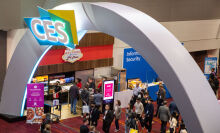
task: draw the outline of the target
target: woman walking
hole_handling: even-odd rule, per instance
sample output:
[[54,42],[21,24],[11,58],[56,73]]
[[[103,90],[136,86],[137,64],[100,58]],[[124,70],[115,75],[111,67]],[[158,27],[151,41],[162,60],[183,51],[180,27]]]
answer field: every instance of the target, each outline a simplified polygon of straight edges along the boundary
[[115,125],[116,127],[115,132],[118,132],[119,130],[119,120],[121,117],[121,104],[120,100],[117,100],[116,103],[115,110],[114,115],[115,113]]

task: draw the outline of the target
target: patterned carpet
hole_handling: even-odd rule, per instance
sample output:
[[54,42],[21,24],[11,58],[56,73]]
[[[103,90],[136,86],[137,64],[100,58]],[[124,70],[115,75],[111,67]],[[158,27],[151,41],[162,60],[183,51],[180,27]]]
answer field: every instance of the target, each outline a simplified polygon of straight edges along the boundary
[[[12,123],[9,123],[1,119],[0,120],[0,133],[39,133],[39,125],[35,124],[26,124],[25,121],[16,122]],[[63,120],[62,119],[59,123],[55,123],[51,124],[52,129],[52,133],[80,133],[79,128],[82,123],[82,118],[80,117],[73,117],[75,118],[71,118]],[[158,118],[154,118],[153,122],[152,133],[159,133],[160,131],[160,121]],[[119,120],[120,129],[119,133],[124,133],[125,117],[125,109],[123,109],[122,112],[122,117],[120,121]],[[102,118],[100,118],[98,122],[98,125],[97,130],[103,133],[102,128]],[[114,121],[113,121],[111,126],[110,133],[114,133],[115,125]],[[144,130],[143,133],[146,133],[146,130]],[[172,99],[167,100],[170,102],[171,100]],[[156,105],[155,106],[156,108]]]
[[[0,120],[0,133],[39,133],[39,128],[40,126],[36,124],[26,124],[25,121],[13,122],[15,123],[9,123],[1,119]],[[80,133],[79,128],[82,123],[82,118],[80,117],[73,117],[75,118],[64,119],[66,120],[62,120],[58,123],[55,123],[51,124],[52,129],[52,133]],[[152,127],[152,132],[150,133],[160,133],[160,125],[161,123],[159,119],[155,117],[154,116]],[[119,120],[120,130],[118,133],[124,133],[125,117],[125,109],[123,109],[122,113],[122,117],[120,121]],[[102,118],[99,119],[97,130],[103,133],[102,128]],[[115,126],[114,121],[111,123],[110,133],[114,133]],[[168,103],[169,103],[173,100],[171,99],[167,99]],[[156,104],[154,101],[154,106],[156,109]],[[147,133],[145,129],[142,133]],[[167,125],[167,130],[169,129],[169,125]],[[219,90],[219,94],[220,96],[220,92]],[[139,128],[140,130],[140,126],[139,124]]]

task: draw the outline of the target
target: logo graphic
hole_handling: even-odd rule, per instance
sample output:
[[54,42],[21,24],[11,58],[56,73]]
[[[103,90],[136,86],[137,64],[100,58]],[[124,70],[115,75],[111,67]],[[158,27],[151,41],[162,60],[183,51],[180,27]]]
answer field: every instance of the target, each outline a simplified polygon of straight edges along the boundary
[[83,56],[83,54],[82,54],[80,49],[71,49],[73,50],[67,49],[62,57],[63,60],[67,62],[73,63],[78,60],[82,58]]
[[41,46],[42,45],[61,45],[66,46],[71,48],[75,48],[75,45],[78,45],[77,33],[76,26],[74,10],[49,10],[47,11],[39,7],[38,8],[40,16],[39,18],[24,18],[25,21],[27,25]]

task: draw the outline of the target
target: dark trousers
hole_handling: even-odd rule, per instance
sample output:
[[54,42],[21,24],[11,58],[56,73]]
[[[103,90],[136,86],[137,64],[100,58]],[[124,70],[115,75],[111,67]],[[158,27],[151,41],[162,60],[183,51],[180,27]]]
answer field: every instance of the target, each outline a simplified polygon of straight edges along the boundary
[[145,120],[146,125],[145,126],[149,133],[150,131],[151,133],[152,127],[152,123],[153,117],[146,117],[146,122]]
[[161,119],[161,130],[160,128],[161,133],[166,133],[166,129],[167,121],[162,121]]
[[157,102],[157,106],[156,115],[155,113],[156,117],[158,115],[159,107],[163,105],[162,104],[164,100],[162,99],[158,99]]
[[141,124],[141,114],[137,114],[137,118],[140,122]]
[[92,122],[91,120],[91,125],[97,127],[98,123],[98,120],[93,120]]
[[117,130],[119,130],[119,119],[116,119],[115,117],[115,125]]
[[170,133],[174,133],[174,129],[172,128],[170,128]]
[[110,130],[111,122],[110,124],[106,122],[105,123],[105,119],[103,122],[103,126],[102,129],[105,133],[109,133],[109,128]]

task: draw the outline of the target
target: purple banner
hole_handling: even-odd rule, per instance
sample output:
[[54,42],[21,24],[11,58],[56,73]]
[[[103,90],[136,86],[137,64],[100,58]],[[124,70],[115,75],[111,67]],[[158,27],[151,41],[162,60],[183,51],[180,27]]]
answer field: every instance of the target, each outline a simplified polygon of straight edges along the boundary
[[42,121],[42,116],[44,112],[44,84],[40,83],[35,83],[33,84],[27,84],[27,123],[41,123]]
[[37,83],[33,84],[27,84],[27,107],[44,107],[44,84],[40,83]]

